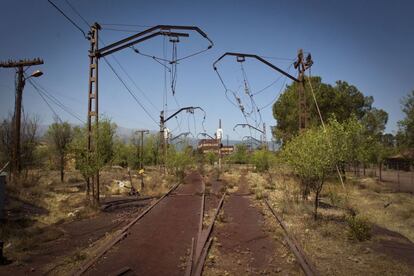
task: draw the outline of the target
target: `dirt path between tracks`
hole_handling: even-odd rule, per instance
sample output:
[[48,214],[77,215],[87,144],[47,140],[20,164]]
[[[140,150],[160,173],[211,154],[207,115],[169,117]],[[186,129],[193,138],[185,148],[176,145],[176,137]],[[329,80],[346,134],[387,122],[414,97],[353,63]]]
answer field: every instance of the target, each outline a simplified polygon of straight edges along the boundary
[[174,193],[164,199],[145,216],[130,228],[129,235],[123,240],[108,252],[86,272],[86,275],[115,275],[125,270],[129,275],[183,275],[189,249],[191,246],[192,237],[196,237],[199,218],[200,204],[200,194],[202,191],[202,178],[198,173],[194,172],[186,177],[184,183],[177,188]]
[[236,190],[229,194],[224,203],[223,210],[213,234],[215,241],[209,255],[204,271],[204,275],[273,275],[281,272],[285,275],[294,275],[301,274],[300,269],[294,261],[289,261],[285,258],[290,257],[283,245],[274,240],[271,234],[265,229],[263,215],[259,210],[254,207],[252,203],[252,196],[246,196],[250,191],[244,173],[237,183],[231,183],[238,187],[229,191]]

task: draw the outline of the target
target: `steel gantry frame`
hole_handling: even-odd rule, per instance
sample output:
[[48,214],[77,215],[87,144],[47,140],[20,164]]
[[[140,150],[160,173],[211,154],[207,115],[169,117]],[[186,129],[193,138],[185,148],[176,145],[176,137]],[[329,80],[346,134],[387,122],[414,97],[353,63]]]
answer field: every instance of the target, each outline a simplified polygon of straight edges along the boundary
[[204,113],[204,120],[206,116],[203,108],[196,106],[198,107],[188,106],[190,107],[185,107],[181,108],[177,111],[165,119],[164,115],[164,111],[161,111],[160,116],[160,148],[162,151],[163,160],[160,161],[164,164],[168,143],[168,139],[165,138],[165,133],[164,135],[165,129],[165,123],[183,111],[192,112],[192,113],[197,109],[202,110]]
[[294,81],[298,83],[298,95],[299,99],[298,103],[299,123],[299,131],[301,131],[307,127],[308,123],[307,124],[308,119],[305,93],[304,84],[304,72],[308,69],[313,65],[313,61],[310,52],[307,56],[305,60],[304,54],[302,49],[299,49],[297,59],[294,64],[295,69],[298,69],[298,79],[266,60],[259,56],[254,54],[250,54],[233,52],[226,52],[216,60],[213,64],[213,68],[216,72],[220,80],[225,88],[227,89],[225,85],[223,80],[218,72],[216,64],[226,56],[235,56],[238,62],[244,62],[246,58],[252,58],[257,60],[263,63],[269,67],[285,76]]
[[[237,124],[233,127],[233,131],[235,131],[236,127],[240,126],[244,128],[246,126],[259,132],[262,134],[262,140],[261,142],[265,148],[267,148],[266,139],[266,132],[265,123],[263,123],[263,130],[260,129],[247,123],[239,123],[241,124]],[[258,141],[260,140],[255,139]]]
[[[90,60],[89,64],[88,107],[87,117],[88,139],[87,147],[88,155],[88,162],[95,158],[95,161],[99,159],[99,154],[97,149],[97,145],[99,137],[99,103],[98,99],[99,94],[98,77],[99,59],[126,48],[130,48],[134,45],[158,36],[166,36],[174,38],[183,37],[189,37],[189,33],[175,32],[171,30],[194,31],[198,33],[203,37],[209,41],[208,49],[212,48],[214,44],[210,38],[199,28],[195,26],[158,25],[132,35],[106,46],[99,48],[99,31],[101,27],[98,23],[94,23],[91,27],[87,37],[90,42],[89,58]],[[95,168],[92,176],[88,177],[87,182],[87,192],[90,193],[91,186],[95,205],[99,203],[99,169]],[[91,124],[94,120],[95,125]]]

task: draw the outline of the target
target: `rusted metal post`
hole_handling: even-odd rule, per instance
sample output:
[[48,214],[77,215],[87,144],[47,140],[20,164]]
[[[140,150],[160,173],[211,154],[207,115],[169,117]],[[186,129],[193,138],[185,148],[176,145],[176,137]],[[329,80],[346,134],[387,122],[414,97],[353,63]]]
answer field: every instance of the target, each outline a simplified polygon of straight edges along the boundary
[[160,157],[160,166],[163,166],[164,162],[164,147],[165,141],[164,134],[165,128],[164,123],[165,125],[164,111],[161,111],[160,116],[160,133],[159,137],[160,143],[159,153]]
[[298,109],[299,117],[298,115],[299,123],[299,132],[301,132],[305,130],[308,126],[308,118],[306,98],[304,83],[305,80],[304,77],[305,70],[312,65],[313,62],[310,58],[308,62],[304,62],[304,56],[303,51],[304,50],[300,49],[298,51],[297,60],[294,65],[296,67],[294,68],[298,70],[298,89],[297,87],[298,95]]
[[[99,24],[95,23],[91,28],[89,35],[90,43],[89,59],[90,57],[89,69],[88,101],[87,126],[88,124],[88,141],[87,145],[88,155],[88,162],[92,161],[98,163],[99,157],[98,149],[99,131],[99,122],[98,79],[98,64],[99,59],[98,54],[98,41],[99,39],[98,32],[101,28]],[[92,199],[94,204],[99,204],[99,192],[100,188],[99,181],[99,168],[97,168],[93,175],[88,177],[87,186],[91,185],[92,191]],[[92,121],[94,118],[94,126]],[[89,191],[90,187],[86,190]]]

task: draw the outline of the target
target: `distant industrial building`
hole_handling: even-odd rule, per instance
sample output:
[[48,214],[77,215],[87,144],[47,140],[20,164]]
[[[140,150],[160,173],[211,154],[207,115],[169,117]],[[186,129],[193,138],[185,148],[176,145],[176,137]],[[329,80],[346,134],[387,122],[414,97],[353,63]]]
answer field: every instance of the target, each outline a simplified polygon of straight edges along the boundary
[[[220,140],[218,139],[200,139],[198,143],[198,150],[199,150],[203,153],[211,152],[218,153],[219,153],[220,145]],[[234,146],[221,146],[221,153],[224,155],[228,155],[234,152]]]

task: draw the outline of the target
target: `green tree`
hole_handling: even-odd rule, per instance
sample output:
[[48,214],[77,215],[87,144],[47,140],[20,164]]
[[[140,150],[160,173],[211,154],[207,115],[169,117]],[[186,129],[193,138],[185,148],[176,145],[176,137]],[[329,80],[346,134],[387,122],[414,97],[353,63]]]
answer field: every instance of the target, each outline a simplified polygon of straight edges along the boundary
[[398,137],[398,143],[401,148],[414,148],[414,90],[401,100],[402,110],[405,114],[405,119],[398,121],[399,128]]
[[55,122],[49,126],[46,136],[51,146],[53,152],[56,157],[59,161],[60,179],[62,183],[64,180],[64,175],[65,159],[67,154],[69,150],[69,145],[71,141],[73,136],[72,129],[71,125],[67,122],[63,122],[59,123],[56,119]]
[[325,134],[322,128],[312,128],[291,139],[285,146],[283,150],[283,156],[287,163],[293,170],[294,173],[300,178],[303,195],[306,196],[310,191],[314,191],[315,195],[314,204],[314,218],[317,219],[317,211],[319,203],[319,198],[325,179],[332,171],[338,160],[335,156],[331,141],[329,141],[329,136]]
[[186,170],[190,168],[190,167],[194,162],[193,158],[192,151],[189,147],[185,147],[183,151],[179,151],[172,145],[170,145],[167,152],[166,161],[166,165],[167,169],[171,172],[181,181],[184,179],[185,174]]
[[[334,86],[323,83],[320,77],[311,77],[310,81],[311,83],[323,118],[326,119],[334,116],[338,122],[342,122],[348,119],[353,113],[358,120],[361,120],[372,107],[373,98],[364,96],[362,92],[358,90],[355,86],[351,85],[344,81],[337,81]],[[277,126],[272,129],[273,135],[280,144],[287,141],[298,134],[298,103],[297,82],[286,87],[285,91],[280,96],[273,106],[273,115],[277,122]],[[314,103],[308,79],[305,79],[305,93],[309,110],[308,109],[310,127],[320,125],[320,119]]]
[[385,129],[386,125],[388,121],[388,113],[381,109],[373,108],[372,108],[368,111],[367,111],[361,121],[365,128],[366,132],[366,134],[378,140],[380,139]]
[[315,192],[314,210],[315,220],[317,217],[317,212],[319,201],[319,197],[325,181],[327,177],[336,173],[336,167],[348,162],[359,160],[363,160],[367,158],[367,145],[364,134],[364,126],[353,116],[340,124],[335,118],[331,118],[325,128],[320,126],[309,129],[288,141],[282,151],[282,157],[301,181],[301,190],[305,199],[310,191]]
[[[75,156],[76,168],[80,171],[86,182],[86,191],[88,198],[90,195],[90,187],[89,178],[102,169],[105,165],[110,163],[114,156],[114,138],[116,130],[116,125],[112,123],[109,119],[104,118],[99,121],[99,129],[98,131],[99,135],[96,142],[97,146],[97,151],[95,151],[91,154],[88,153],[87,146],[87,136],[88,130],[86,126],[82,128],[78,127],[74,127],[74,137],[71,144],[71,150]],[[96,204],[99,200],[98,198],[94,198]],[[96,128],[95,124],[92,128]]]
[[261,149],[255,151],[252,156],[252,162],[255,166],[256,170],[260,172],[268,172],[271,167],[273,159],[272,153],[266,149]]

